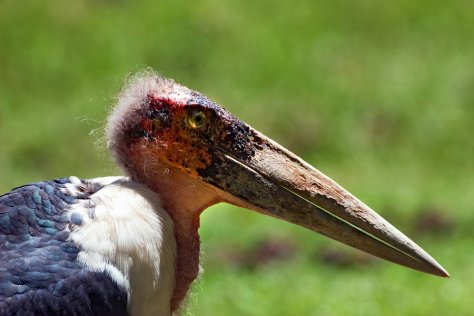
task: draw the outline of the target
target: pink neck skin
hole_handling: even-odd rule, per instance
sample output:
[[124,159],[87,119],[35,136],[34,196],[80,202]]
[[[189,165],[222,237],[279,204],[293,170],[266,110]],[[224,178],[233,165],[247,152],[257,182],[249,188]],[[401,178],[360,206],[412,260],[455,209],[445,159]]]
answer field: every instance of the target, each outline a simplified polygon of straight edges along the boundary
[[186,295],[192,282],[197,278],[199,271],[200,240],[198,232],[200,221],[199,216],[204,209],[221,201],[217,195],[210,192],[206,186],[202,185],[188,175],[176,170],[169,169],[166,173],[151,180],[148,185],[151,189],[159,194],[163,204],[163,208],[167,211],[174,223],[174,231],[177,247],[176,269],[175,273],[176,277],[176,282],[173,297],[171,301],[171,310],[175,311]]
[[174,224],[174,232],[177,245],[177,249],[176,268],[175,273],[176,277],[174,293],[171,302],[171,311],[175,312],[185,297],[192,283],[197,277],[199,273],[199,265],[200,241],[198,233],[198,229],[200,224],[199,217],[202,211],[208,207],[214,204],[225,201],[229,201],[234,204],[238,204],[235,199],[228,194],[190,176],[179,170],[172,168],[168,168],[159,163],[154,162],[152,168],[134,168],[131,177],[145,183],[150,189],[159,194],[164,208],[170,216]]

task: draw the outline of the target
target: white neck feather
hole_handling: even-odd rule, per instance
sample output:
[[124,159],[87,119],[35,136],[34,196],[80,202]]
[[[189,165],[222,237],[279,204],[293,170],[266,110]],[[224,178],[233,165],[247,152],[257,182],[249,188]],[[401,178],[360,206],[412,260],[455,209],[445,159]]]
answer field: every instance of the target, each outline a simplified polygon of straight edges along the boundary
[[70,238],[82,247],[78,257],[90,270],[106,272],[121,286],[129,293],[129,301],[128,308],[131,315],[170,315],[170,302],[175,286],[175,274],[176,244],[173,229],[173,222],[161,205],[158,195],[143,185],[123,178],[116,182],[117,178],[100,178],[92,180],[106,185],[91,196],[89,200],[76,204],[70,209],[70,214],[77,213],[82,215],[82,224],[74,227]]

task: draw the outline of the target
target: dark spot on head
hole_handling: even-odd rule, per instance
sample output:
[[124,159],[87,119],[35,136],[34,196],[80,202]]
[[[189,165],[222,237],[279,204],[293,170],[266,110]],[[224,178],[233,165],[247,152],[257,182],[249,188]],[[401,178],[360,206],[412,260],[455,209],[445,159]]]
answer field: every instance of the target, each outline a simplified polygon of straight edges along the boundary
[[249,126],[234,117],[226,126],[224,130],[224,134],[222,135],[223,143],[227,145],[228,149],[235,157],[244,161],[248,161],[255,153],[252,140],[254,136]]
[[148,95],[147,101],[149,106],[145,113],[145,117],[151,120],[159,120],[161,128],[166,128],[170,127],[171,117],[171,113],[168,104],[162,100],[149,96]]
[[206,166],[205,168],[201,168],[197,169],[198,174],[204,179],[205,179],[211,183],[215,184],[213,179],[214,179],[218,178],[218,174],[222,172],[222,168],[225,163],[224,159],[219,155],[219,156],[215,154],[211,156],[211,163],[207,165]]
[[134,119],[129,120],[133,122],[125,134],[129,137],[125,137],[129,143],[134,142],[136,139],[141,138],[151,139],[156,138],[156,133],[160,130],[168,128],[171,126],[172,115],[169,102],[152,96],[147,96],[146,102],[146,106],[137,110],[133,115]]
[[142,124],[138,123],[135,123],[132,128],[129,130],[127,139],[129,142],[133,142],[135,139],[145,137],[143,138],[148,138],[150,133],[146,130],[144,130]]

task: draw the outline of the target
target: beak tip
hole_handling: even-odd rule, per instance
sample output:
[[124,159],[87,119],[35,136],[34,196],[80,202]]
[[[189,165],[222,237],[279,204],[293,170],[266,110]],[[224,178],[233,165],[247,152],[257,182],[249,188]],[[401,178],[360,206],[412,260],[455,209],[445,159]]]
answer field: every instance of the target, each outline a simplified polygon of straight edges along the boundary
[[436,260],[431,257],[428,258],[431,260],[427,260],[426,264],[427,263],[429,270],[424,271],[434,275],[445,278],[449,278],[450,276],[446,269],[443,268]]
[[443,267],[439,266],[440,270],[439,268],[439,272],[438,276],[446,278],[450,278],[450,275]]

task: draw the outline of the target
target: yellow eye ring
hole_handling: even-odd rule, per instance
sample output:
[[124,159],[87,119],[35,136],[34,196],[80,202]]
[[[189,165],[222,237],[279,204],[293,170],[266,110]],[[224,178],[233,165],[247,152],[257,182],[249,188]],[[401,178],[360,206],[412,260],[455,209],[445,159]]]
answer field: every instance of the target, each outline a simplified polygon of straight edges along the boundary
[[187,122],[190,127],[195,129],[200,128],[205,125],[206,121],[206,115],[201,111],[195,111],[197,112],[192,112],[188,117]]

